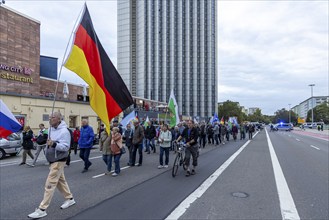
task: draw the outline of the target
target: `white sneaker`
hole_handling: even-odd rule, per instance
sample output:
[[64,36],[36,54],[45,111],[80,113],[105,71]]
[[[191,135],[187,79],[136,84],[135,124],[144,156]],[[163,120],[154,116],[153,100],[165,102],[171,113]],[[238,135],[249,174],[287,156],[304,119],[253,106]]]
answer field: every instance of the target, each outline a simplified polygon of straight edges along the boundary
[[76,203],[74,199],[69,199],[67,200],[62,204],[60,208],[63,209],[65,209],[75,204]]
[[113,177],[118,176],[118,174],[114,172],[112,175]]
[[164,168],[168,168],[168,165],[165,165]]
[[40,218],[47,216],[47,215],[46,211],[42,211],[41,209],[37,208],[34,212],[28,215],[29,218],[37,219]]
[[160,165],[159,164],[158,169],[161,169],[165,166]]

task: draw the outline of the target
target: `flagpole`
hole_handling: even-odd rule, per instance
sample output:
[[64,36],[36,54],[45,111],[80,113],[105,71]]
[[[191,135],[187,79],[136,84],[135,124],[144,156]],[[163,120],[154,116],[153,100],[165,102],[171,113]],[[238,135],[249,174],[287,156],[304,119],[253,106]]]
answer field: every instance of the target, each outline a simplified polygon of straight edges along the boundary
[[[69,40],[66,46],[66,47],[62,61],[62,62],[59,73],[58,78],[56,84],[54,97],[53,102],[51,113],[52,116],[54,112],[54,110],[55,104],[57,95],[59,82],[62,73],[63,65],[65,60],[66,54],[67,56],[67,51],[69,47],[71,40],[72,37],[77,24],[80,19],[79,18],[86,7],[86,3],[85,3],[81,10],[77,19],[73,27],[73,31],[72,29]],[[50,137],[50,134],[49,135]]]

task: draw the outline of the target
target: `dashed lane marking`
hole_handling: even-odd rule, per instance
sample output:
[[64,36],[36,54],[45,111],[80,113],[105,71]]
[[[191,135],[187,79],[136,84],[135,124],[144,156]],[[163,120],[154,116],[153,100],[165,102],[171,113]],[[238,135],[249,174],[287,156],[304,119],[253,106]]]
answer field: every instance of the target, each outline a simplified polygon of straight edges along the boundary
[[315,146],[311,145],[309,146],[317,150],[319,150],[321,149]]
[[[97,178],[103,176],[105,176],[105,173],[101,173],[103,174],[96,175],[91,178]],[[124,170],[130,167],[131,166],[127,166],[122,168],[119,170]],[[115,172],[113,171],[109,172],[111,173]]]

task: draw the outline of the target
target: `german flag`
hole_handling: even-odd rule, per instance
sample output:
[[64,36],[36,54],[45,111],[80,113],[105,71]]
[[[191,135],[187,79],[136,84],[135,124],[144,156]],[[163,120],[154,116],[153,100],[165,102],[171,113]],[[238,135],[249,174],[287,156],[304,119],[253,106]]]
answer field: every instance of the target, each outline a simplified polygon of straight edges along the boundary
[[102,46],[95,32],[87,6],[85,4],[83,15],[80,23],[75,31],[75,37],[70,54],[67,59],[64,65],[66,68],[74,72],[82,78],[89,86],[90,105],[106,126],[108,133],[110,126],[110,121],[128,107],[134,103],[131,95],[125,84]]

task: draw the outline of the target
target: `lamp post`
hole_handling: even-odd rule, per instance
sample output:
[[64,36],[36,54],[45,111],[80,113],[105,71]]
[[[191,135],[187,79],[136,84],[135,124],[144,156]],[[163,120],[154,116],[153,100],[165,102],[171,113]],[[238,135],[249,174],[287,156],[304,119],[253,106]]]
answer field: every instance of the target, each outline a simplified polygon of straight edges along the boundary
[[312,121],[312,125],[311,125],[313,129],[313,121],[314,123],[313,118],[314,120],[313,115],[313,86],[314,88],[315,84],[309,84],[308,86],[312,87],[311,88],[311,113],[312,117],[311,115],[312,119],[311,117]]
[[291,107],[290,109],[291,104],[287,104],[289,105],[289,125],[291,122]]

